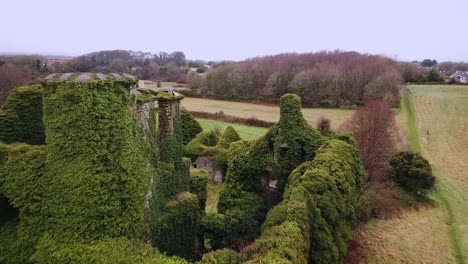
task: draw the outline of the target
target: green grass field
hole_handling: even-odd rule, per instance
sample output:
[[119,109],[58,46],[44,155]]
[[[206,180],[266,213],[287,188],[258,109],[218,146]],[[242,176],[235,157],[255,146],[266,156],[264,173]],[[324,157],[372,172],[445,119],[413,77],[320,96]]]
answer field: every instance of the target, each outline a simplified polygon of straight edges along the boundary
[[400,124],[406,125],[407,134],[412,150],[420,152],[431,162],[434,174],[437,178],[436,190],[432,194],[432,198],[437,202],[438,206],[433,208],[425,208],[405,212],[402,216],[394,219],[373,220],[355,232],[355,240],[360,241],[362,248],[363,262],[372,263],[465,263],[468,255],[468,118],[468,86],[447,86],[439,85],[421,86],[408,86],[410,92],[404,99],[403,104],[404,120]]
[[[273,122],[277,122],[279,119],[279,106],[271,106],[258,104],[237,102],[218,100],[186,97],[182,102],[182,106],[190,111],[197,111],[214,113],[219,111],[223,111],[227,115],[246,118],[254,117],[261,120]],[[336,129],[345,121],[351,117],[354,111],[353,110],[335,109],[311,108],[303,108],[302,111],[305,119],[315,128],[317,122],[322,116],[331,120],[331,125],[332,129]]]
[[252,140],[257,139],[264,135],[268,129],[266,128],[255,127],[228,123],[218,121],[202,119],[197,119],[201,126],[202,126],[203,130],[207,131],[212,130],[216,128],[220,129],[222,133],[227,126],[232,126],[239,134],[242,139],[248,140]]

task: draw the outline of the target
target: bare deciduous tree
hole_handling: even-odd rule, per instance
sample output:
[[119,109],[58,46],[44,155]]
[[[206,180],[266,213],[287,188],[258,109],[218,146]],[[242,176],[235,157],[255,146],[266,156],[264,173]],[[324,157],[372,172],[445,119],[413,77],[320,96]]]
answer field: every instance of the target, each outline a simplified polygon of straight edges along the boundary
[[358,108],[353,115],[351,119],[339,127],[341,131],[352,132],[358,144],[363,164],[368,174],[369,182],[378,181],[376,182],[386,181],[385,171],[391,158],[398,150],[399,133],[395,122],[395,118],[393,112],[383,100],[370,100],[365,105]]

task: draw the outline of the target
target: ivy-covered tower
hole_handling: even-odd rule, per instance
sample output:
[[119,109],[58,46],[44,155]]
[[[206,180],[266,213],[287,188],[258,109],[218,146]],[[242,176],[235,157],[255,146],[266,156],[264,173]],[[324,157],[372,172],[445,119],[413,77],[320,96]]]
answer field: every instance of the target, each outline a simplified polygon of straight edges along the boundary
[[177,255],[189,259],[194,259],[196,255],[198,226],[200,221],[199,206],[199,200],[196,194],[190,193],[191,185],[191,179],[190,172],[191,162],[189,158],[184,158],[183,145],[183,134],[181,121],[180,102],[183,96],[175,92],[160,92],[156,97],[159,106],[158,113],[158,146],[160,151],[153,191],[153,204],[152,202],[153,216],[152,242],[158,249],[170,255]]
[[49,229],[55,230],[62,236],[78,236],[86,238],[98,238],[122,235],[130,237],[140,237],[143,231],[144,219],[144,198],[149,189],[149,184],[152,173],[144,154],[145,152],[141,132],[134,114],[131,110],[130,90],[138,82],[132,75],[122,74],[66,73],[49,75],[43,82],[44,92],[43,104],[47,143],[49,152],[43,179],[48,184],[44,186],[44,211],[50,216]]

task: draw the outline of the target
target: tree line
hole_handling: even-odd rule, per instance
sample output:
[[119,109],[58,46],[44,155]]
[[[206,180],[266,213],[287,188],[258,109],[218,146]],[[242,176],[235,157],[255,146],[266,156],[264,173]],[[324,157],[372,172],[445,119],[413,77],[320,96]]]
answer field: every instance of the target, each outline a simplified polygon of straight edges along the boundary
[[229,63],[217,66],[210,70],[204,79],[192,77],[189,83],[202,95],[233,98],[238,99],[258,97],[273,99],[279,99],[284,93],[294,93],[299,95],[305,105],[327,107],[343,107],[362,104],[367,99],[381,98],[393,106],[398,106],[400,99],[400,92],[402,81],[397,62],[389,58],[376,55],[361,54],[356,52],[330,51],[301,54],[292,53],[253,58],[241,62]]

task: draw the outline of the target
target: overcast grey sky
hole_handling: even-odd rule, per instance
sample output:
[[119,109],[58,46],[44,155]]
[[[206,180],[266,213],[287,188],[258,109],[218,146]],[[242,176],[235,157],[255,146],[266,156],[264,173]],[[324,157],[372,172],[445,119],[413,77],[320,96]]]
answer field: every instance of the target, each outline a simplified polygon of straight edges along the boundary
[[306,52],[338,49],[385,55],[403,60],[421,60],[425,58],[434,58],[438,60],[468,61],[468,0],[391,0],[329,0],[315,1],[238,0],[232,1],[210,0],[168,0],[164,1],[136,0],[127,1],[87,0],[74,1],[42,0],[0,0],[0,52],[18,52],[50,54],[79,55],[99,50],[126,49],[152,52],[181,50],[191,59],[223,60],[240,60],[250,57],[288,52]]

